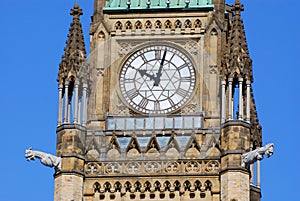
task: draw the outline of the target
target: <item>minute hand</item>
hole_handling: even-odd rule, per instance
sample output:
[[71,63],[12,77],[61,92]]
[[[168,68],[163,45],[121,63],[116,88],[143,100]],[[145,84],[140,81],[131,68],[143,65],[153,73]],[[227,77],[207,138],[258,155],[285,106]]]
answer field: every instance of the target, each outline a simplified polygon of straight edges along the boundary
[[160,78],[162,75],[162,70],[164,63],[167,51],[167,49],[165,49],[162,60],[161,61],[160,66],[157,73],[156,74],[155,83],[154,81],[154,86],[158,86],[160,82]]

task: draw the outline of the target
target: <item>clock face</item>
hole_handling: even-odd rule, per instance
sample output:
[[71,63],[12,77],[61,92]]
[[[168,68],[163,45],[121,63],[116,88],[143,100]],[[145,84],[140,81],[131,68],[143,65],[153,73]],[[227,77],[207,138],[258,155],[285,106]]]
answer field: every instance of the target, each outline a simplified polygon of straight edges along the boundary
[[139,112],[151,114],[162,114],[169,113],[180,108],[182,106],[189,100],[195,87],[195,71],[191,61],[184,53],[172,47],[160,45],[148,46],[137,51],[127,59],[121,70],[120,77],[120,86],[121,92],[124,98],[131,107]]

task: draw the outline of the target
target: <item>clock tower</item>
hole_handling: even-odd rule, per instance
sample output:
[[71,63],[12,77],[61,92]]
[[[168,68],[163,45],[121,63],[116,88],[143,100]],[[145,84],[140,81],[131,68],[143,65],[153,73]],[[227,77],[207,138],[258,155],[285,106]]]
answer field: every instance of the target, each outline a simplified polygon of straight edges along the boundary
[[110,200],[121,201],[159,200],[190,201],[194,200],[211,201],[259,201],[261,192],[260,185],[259,162],[254,172],[253,164],[243,167],[241,155],[262,146],[261,127],[258,121],[252,88],[252,61],[249,55],[241,13],[243,7],[239,0],[235,1],[234,5],[226,5],[223,0],[95,0],[90,33],[90,58],[87,60],[80,19],[82,11],[77,2],[71,12],[73,17],[64,54],[59,69],[58,80],[59,92],[58,103],[57,154],[61,159],[61,168],[55,172],[55,201],[106,201]]

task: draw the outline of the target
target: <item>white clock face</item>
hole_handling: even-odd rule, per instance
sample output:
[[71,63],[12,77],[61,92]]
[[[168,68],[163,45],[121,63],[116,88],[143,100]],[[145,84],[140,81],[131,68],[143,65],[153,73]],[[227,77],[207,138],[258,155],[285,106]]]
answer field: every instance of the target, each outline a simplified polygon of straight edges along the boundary
[[160,45],[150,46],[140,49],[129,57],[121,69],[120,78],[120,87],[122,95],[128,103],[133,109],[143,113],[154,114],[163,114],[172,112],[178,109],[186,103],[190,98],[195,87],[195,71],[191,61],[184,53],[172,47]]

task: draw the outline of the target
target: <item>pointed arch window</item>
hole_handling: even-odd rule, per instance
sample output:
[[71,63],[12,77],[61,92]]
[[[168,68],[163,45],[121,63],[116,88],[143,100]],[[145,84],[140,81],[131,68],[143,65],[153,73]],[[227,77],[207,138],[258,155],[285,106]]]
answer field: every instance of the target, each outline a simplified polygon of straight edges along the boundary
[[148,19],[145,24],[145,28],[147,29],[151,29],[152,28],[152,24]]
[[176,20],[174,24],[175,26],[175,28],[181,28],[182,26],[182,24],[180,20]]
[[122,30],[122,26],[123,27],[121,22],[119,21],[117,21],[115,25],[115,29],[118,30]]
[[99,183],[97,182],[95,182],[93,186],[94,190],[94,192],[99,192],[100,194],[100,189],[101,187]]
[[161,21],[157,20],[155,23],[155,28],[158,29],[162,28],[162,24]]
[[129,21],[128,20],[125,24],[125,29],[127,30],[132,29],[132,23]]
[[125,190],[126,192],[130,192],[130,190],[132,187],[131,183],[128,181],[124,184]]
[[184,190],[186,191],[190,191],[191,185],[192,184],[188,181],[185,181],[183,185],[184,185]]
[[160,191],[161,185],[159,181],[157,181],[154,183],[155,191]]
[[135,29],[142,29],[142,23],[139,21],[138,20],[135,24]]
[[136,190],[136,192],[141,192],[141,188],[142,186],[140,182],[138,181],[136,182],[135,182],[134,186]]
[[103,185],[105,192],[110,192],[111,186],[112,185],[108,182],[107,182]]
[[207,180],[204,185],[205,186],[205,190],[211,191],[212,185],[211,181]]
[[165,29],[171,29],[172,28],[172,24],[170,20],[167,20],[164,24]]
[[145,191],[149,191],[150,192],[151,187],[151,183],[148,181],[146,181],[144,185],[145,189]]
[[114,185],[115,191],[117,192],[121,192],[121,190],[122,186],[120,182],[116,182]]
[[170,191],[171,185],[172,184],[168,181],[167,181],[164,183],[165,191]]
[[196,19],[194,23],[194,27],[197,28],[201,28],[202,24],[202,22],[198,19]]
[[187,28],[191,28],[192,26],[192,24],[190,20],[188,18],[184,23],[184,27]]

